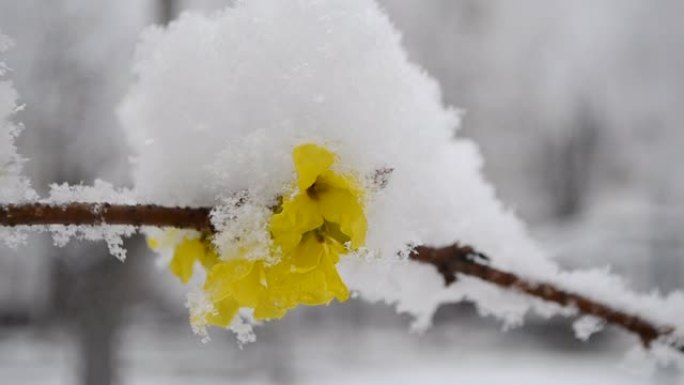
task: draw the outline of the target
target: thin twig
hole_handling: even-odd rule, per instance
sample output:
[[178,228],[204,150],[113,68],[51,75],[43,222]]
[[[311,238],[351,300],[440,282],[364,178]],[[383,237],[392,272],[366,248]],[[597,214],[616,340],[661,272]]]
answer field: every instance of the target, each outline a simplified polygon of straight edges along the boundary
[[127,205],[103,203],[72,203],[61,205],[38,203],[29,203],[14,205],[0,205],[0,226],[11,226],[26,225],[30,226],[47,225],[123,225],[188,228],[200,230],[211,230],[211,224],[209,216],[211,209],[207,208],[168,207],[157,205]]
[[[612,325],[618,326],[638,336],[646,348],[654,341],[660,341],[679,351],[684,353],[684,341],[673,336],[675,328],[671,326],[657,326],[643,318],[620,311],[607,304],[600,303],[584,296],[566,291],[548,283],[537,283],[526,280],[512,273],[500,270],[489,265],[489,258],[471,247],[456,244],[447,247],[437,248],[419,245],[411,256],[414,260],[435,266],[444,279],[447,285],[453,283],[459,274],[473,276],[503,288],[516,290],[525,294],[567,307],[572,307],[582,314],[597,317]],[[102,203],[73,203],[58,205],[39,203],[28,203],[12,205],[0,205],[0,226],[73,225],[124,225],[187,228],[208,231],[213,231],[210,216],[211,209],[204,207],[191,208],[183,207],[168,207],[156,205],[126,205]]]
[[488,257],[469,246],[455,244],[441,248],[434,248],[422,246],[417,247],[411,258],[417,261],[434,265],[445,280],[445,284],[449,285],[455,281],[457,274],[469,275],[507,289],[512,289],[566,307],[573,307],[581,314],[594,316],[602,319],[607,323],[618,326],[637,335],[645,347],[650,347],[653,341],[660,339],[666,344],[684,353],[684,342],[671,337],[675,329],[670,326],[662,326],[658,327],[640,317],[623,312],[605,304],[597,302],[584,296],[566,291],[548,283],[534,283],[524,279],[512,273],[503,271],[488,265]]

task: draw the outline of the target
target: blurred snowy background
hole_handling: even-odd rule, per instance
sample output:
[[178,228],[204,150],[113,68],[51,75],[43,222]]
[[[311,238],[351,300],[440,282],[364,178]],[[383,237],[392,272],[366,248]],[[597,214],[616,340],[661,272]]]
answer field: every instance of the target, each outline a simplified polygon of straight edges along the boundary
[[[478,141],[486,159],[485,174],[497,187],[501,199],[528,222],[536,238],[566,267],[611,266],[640,290],[656,288],[665,292],[683,285],[684,171],[678,167],[684,163],[684,30],[684,3],[676,0],[515,0],[380,0],[403,35],[411,57],[441,82],[446,103],[466,110],[462,134]],[[212,343],[203,345],[187,326],[184,291],[169,274],[157,273],[153,257],[138,238],[130,243],[139,250],[123,265],[109,255],[104,244],[80,244],[56,250],[47,238],[36,237],[17,252],[0,250],[0,384],[186,384],[252,383],[295,384],[389,383],[394,384],[508,383],[549,384],[680,384],[684,376],[665,368],[648,377],[622,357],[633,342],[618,332],[606,331],[584,343],[575,340],[567,320],[531,320],[522,328],[501,333],[498,323],[480,317],[467,305],[445,307],[437,314],[436,326],[420,337],[408,333],[408,320],[386,307],[353,301],[329,308],[301,309],[257,331],[258,341],[239,350],[231,334],[214,331]],[[34,187],[42,193],[53,182],[90,183],[97,177],[126,186],[129,182],[127,150],[114,112],[129,83],[129,63],[139,32],[150,23],[164,24],[186,9],[209,11],[226,6],[226,0],[121,0],[113,2],[80,0],[0,0],[0,28],[17,43],[6,57],[16,87],[26,108],[17,118],[27,126],[19,142]]]

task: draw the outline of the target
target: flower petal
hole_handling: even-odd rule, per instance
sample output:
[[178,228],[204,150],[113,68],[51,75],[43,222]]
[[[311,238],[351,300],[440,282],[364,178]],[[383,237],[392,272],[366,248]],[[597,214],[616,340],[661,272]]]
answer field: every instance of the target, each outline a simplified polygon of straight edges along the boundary
[[335,298],[340,302],[346,302],[349,298],[349,290],[341,278],[332,260],[327,255],[322,258],[322,261],[320,267],[321,271],[326,275],[327,290],[334,295]]
[[240,306],[236,300],[230,297],[228,297],[220,301],[213,303],[214,308],[216,312],[207,314],[207,324],[216,326],[221,327],[227,327],[231,324],[233,319],[238,313]]
[[258,320],[269,320],[282,318],[287,312],[288,308],[276,305],[273,301],[273,298],[269,297],[260,302],[254,309],[254,318]]
[[322,253],[324,252],[323,244],[324,240],[322,238],[320,241],[312,231],[304,236],[301,242],[297,246],[294,251],[294,255],[292,265],[294,272],[303,273],[313,270],[319,265]]
[[174,254],[169,266],[171,272],[175,275],[184,283],[188,282],[192,275],[195,261],[201,258],[205,252],[205,247],[201,240],[197,238],[191,239],[185,238],[176,248]]
[[309,198],[305,194],[301,194],[283,203],[282,212],[273,215],[270,224],[270,230],[275,244],[281,247],[285,251],[292,250],[300,241],[303,234],[319,227],[323,224],[323,217],[317,203]]
[[215,303],[233,295],[234,290],[233,286],[236,281],[245,277],[252,271],[254,262],[243,259],[236,259],[214,264],[207,276],[204,286],[204,291],[208,294],[211,301]]
[[335,160],[335,154],[323,147],[313,144],[305,144],[297,147],[293,150],[293,159],[296,171],[298,175],[298,187],[303,194],[316,180],[319,175],[333,164]]
[[267,284],[263,263],[264,262],[258,261],[256,262],[251,262],[252,267],[248,274],[234,281],[231,288],[235,299],[239,302],[242,307],[248,307],[255,308],[263,299],[266,294],[268,282]]
[[219,257],[213,246],[210,241],[206,240],[203,243],[205,248],[204,253],[200,254],[199,260],[203,267],[207,270],[211,269],[214,265],[220,261]]
[[318,202],[320,210],[325,220],[338,224],[342,232],[350,238],[352,248],[358,248],[364,244],[367,230],[367,224],[363,209],[357,197],[347,190],[333,188],[320,195]]

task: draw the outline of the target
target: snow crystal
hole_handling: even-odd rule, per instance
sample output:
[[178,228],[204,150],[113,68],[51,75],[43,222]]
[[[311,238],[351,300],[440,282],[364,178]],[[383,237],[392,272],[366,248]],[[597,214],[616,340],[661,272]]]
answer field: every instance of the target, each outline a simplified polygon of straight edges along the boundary
[[234,332],[236,336],[239,343],[240,349],[244,345],[256,341],[256,336],[254,332],[253,327],[254,322],[250,314],[241,313],[239,316],[234,319],[229,328],[230,330]]
[[[92,241],[105,241],[111,254],[122,261],[126,259],[126,250],[124,246],[123,238],[131,236],[136,230],[135,226],[119,225],[97,226],[49,225],[48,229],[52,235],[55,245],[61,247],[65,245],[72,239],[80,239]],[[96,180],[93,186],[85,186],[81,185],[73,186],[65,184],[54,184],[50,186],[49,197],[40,202],[59,205],[73,202],[106,203],[115,204],[134,204],[133,196],[128,189],[117,189],[109,183],[101,180]]]
[[55,204],[59,205],[74,202],[104,203],[117,204],[136,204],[130,190],[123,188],[116,188],[110,183],[96,178],[93,186],[60,184],[53,184],[50,186],[49,197],[42,202],[44,203]]
[[605,320],[591,316],[583,316],[573,323],[573,327],[576,337],[581,340],[585,341],[589,339],[592,335],[602,330],[605,326]]
[[271,254],[270,249],[272,242],[267,227],[268,222],[272,214],[272,210],[264,206],[255,205],[250,201],[248,196],[243,193],[225,199],[211,211],[212,223],[218,234],[212,239],[221,258],[225,259],[241,257],[252,260],[261,259]]
[[[9,69],[1,59],[0,62],[0,203],[17,203],[35,198],[36,194],[31,188],[28,179],[21,175],[24,160],[17,152],[14,141],[22,129],[21,125],[12,121],[12,116],[22,108],[17,102],[17,94],[11,82],[5,79]],[[24,233],[20,229],[0,229],[0,239],[8,246],[15,247],[24,241]],[[12,41],[0,32],[0,55],[12,46]]]
[[[187,13],[165,29],[156,27],[146,31],[138,48],[133,69],[136,80],[118,111],[131,147],[135,152],[133,193],[138,200],[174,205],[220,207],[214,211],[214,222],[221,231],[216,246],[227,252],[236,247],[236,237],[266,247],[266,210],[295,178],[291,156],[293,147],[308,142],[324,145],[339,155],[338,168],[366,177],[368,230],[365,257],[347,256],[338,266],[347,286],[369,300],[387,302],[415,316],[415,329],[427,328],[437,307],[443,302],[473,301],[481,314],[499,317],[510,327],[518,325],[530,309],[546,316],[556,313],[573,314],[574,309],[562,309],[464,276],[448,288],[434,268],[404,260],[410,244],[441,246],[458,242],[469,244],[491,257],[492,265],[532,280],[558,282],[567,289],[622,306],[666,324],[684,319],[682,294],[667,297],[630,295],[623,283],[604,271],[563,274],[529,237],[523,224],[497,200],[493,189],[481,176],[482,159],[475,143],[457,135],[460,117],[455,109],[444,107],[438,84],[419,67],[408,60],[398,32],[373,0],[250,0],[209,16]],[[244,193],[248,204],[226,203],[225,197]],[[392,170],[384,176],[381,189],[371,184],[379,170]]]
[[[203,343],[210,342],[210,337],[207,328],[206,316],[216,311],[205,292],[196,287],[188,293],[186,307],[191,311],[191,325],[193,332],[201,337]],[[240,346],[256,341],[256,336],[252,327],[257,323],[248,309],[241,309],[239,315],[234,318],[228,328],[234,333]]]
[[[0,201],[6,203],[11,202],[15,203],[35,198],[35,192],[30,188],[28,180],[21,175],[24,159],[16,152],[15,141],[23,126],[12,121],[12,116],[22,108],[17,103],[17,94],[13,87],[12,83],[4,78],[8,71],[4,62],[0,61]],[[11,46],[11,41],[0,33],[0,54]]]
[[210,341],[210,338],[206,326],[207,323],[205,317],[215,311],[215,310],[210,300],[204,292],[198,288],[196,288],[189,292],[187,297],[186,308],[188,308],[191,313],[191,325],[193,332],[202,338],[202,342],[206,343]]

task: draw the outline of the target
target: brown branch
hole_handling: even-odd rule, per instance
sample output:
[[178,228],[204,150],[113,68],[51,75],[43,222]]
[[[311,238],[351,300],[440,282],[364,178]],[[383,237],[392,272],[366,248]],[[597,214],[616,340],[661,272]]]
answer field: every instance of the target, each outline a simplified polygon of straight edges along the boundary
[[[626,313],[578,294],[563,290],[549,283],[534,283],[508,272],[489,266],[489,258],[471,247],[455,244],[444,248],[435,248],[424,246],[417,246],[411,258],[419,262],[431,264],[436,267],[448,285],[455,281],[457,274],[473,276],[503,288],[516,290],[525,294],[566,307],[572,307],[582,314],[598,317],[613,325],[618,326],[637,335],[645,346],[649,347],[653,341],[658,340],[684,353],[684,341],[673,337],[674,327],[668,326],[658,326],[640,317]],[[29,203],[16,205],[0,205],[0,226],[71,225],[124,225],[187,228],[211,231],[210,208],[201,207],[197,208],[167,207],[156,205],[122,205],[103,203],[71,203],[63,205],[53,205],[41,203]]]
[[488,265],[488,257],[469,246],[454,245],[438,248],[417,246],[411,258],[417,261],[434,265],[443,277],[447,285],[454,282],[458,273],[478,278],[503,288],[516,290],[534,297],[566,307],[573,307],[581,314],[594,316],[602,319],[608,323],[620,327],[637,335],[645,347],[649,348],[653,341],[660,339],[666,344],[684,353],[684,342],[671,337],[675,329],[670,326],[656,326],[640,317],[623,312],[608,305],[597,302],[584,296],[566,291],[548,283],[534,283],[524,279],[512,273],[503,271]]
[[190,228],[200,230],[211,230],[211,225],[209,214],[212,209],[204,208],[167,207],[156,205],[124,205],[104,203],[71,203],[63,205],[58,205],[39,203],[29,203],[16,205],[0,205],[0,226],[11,226],[26,225],[30,226],[49,225],[121,225]]

